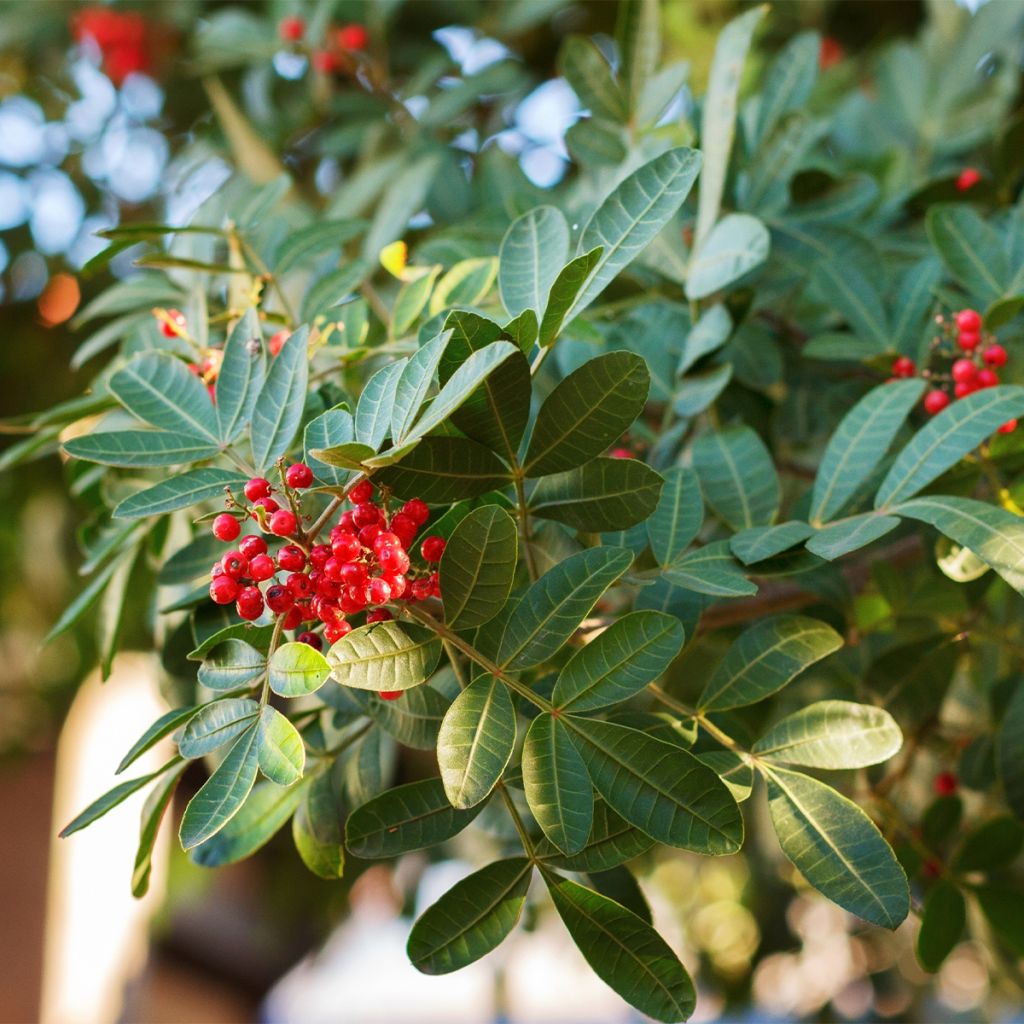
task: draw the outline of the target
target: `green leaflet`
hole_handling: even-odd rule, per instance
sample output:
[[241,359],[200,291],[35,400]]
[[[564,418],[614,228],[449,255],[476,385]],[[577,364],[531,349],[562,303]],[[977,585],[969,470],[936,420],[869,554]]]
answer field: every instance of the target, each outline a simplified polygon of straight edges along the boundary
[[1010,272],[1003,243],[996,231],[970,205],[958,204],[935,205],[927,212],[926,223],[929,238],[949,272],[984,306],[1003,296],[1010,279]]
[[701,154],[694,150],[682,147],[669,150],[640,167],[618,185],[594,212],[583,231],[578,246],[578,253],[587,253],[600,246],[602,254],[586,285],[565,317],[565,322],[570,322],[592,303],[608,284],[648,246],[677,212],[687,197],[701,167]]
[[72,457],[105,465],[124,467],[161,467],[201,461],[217,456],[220,450],[218,446],[204,439],[179,433],[147,430],[126,430],[122,431],[104,431],[70,439],[63,444],[64,450]]
[[971,551],[1001,576],[1019,593],[1024,593],[1024,519],[998,506],[966,498],[937,495],[912,499],[895,507],[894,513],[929,523],[952,540]]
[[589,108],[594,117],[606,119],[618,123],[625,123],[629,115],[627,99],[607,60],[591,38],[574,35],[568,37],[563,44],[559,54],[559,70],[579,97],[583,106]]
[[266,659],[263,654],[241,639],[229,638],[215,646],[204,659],[198,670],[198,680],[205,686],[216,691],[229,690],[255,679],[266,669]]
[[421,972],[432,975],[449,973],[476,961],[501,943],[518,921],[530,882],[532,866],[527,858],[517,857],[493,863],[462,880],[423,913],[414,925],[408,941],[407,950],[410,961]]
[[326,658],[332,678],[343,686],[376,691],[405,690],[420,684],[432,673],[440,657],[442,641],[421,626],[385,621],[365,625],[352,631],[332,646]]
[[318,877],[334,881],[344,875],[344,840],[343,825],[345,813],[332,771],[328,770],[317,774],[306,787],[299,787],[302,795],[294,815],[292,824],[293,840],[303,862]]
[[646,528],[652,552],[660,565],[665,566],[681,555],[697,535],[703,522],[704,512],[703,500],[698,479],[693,470],[682,467],[673,467],[662,474],[664,485],[655,512],[647,519]]
[[811,501],[810,522],[817,527],[838,515],[884,457],[906,418],[923,393],[925,385],[922,380],[906,380],[887,383],[871,390],[848,412],[834,432],[822,458],[815,480]]
[[305,765],[305,748],[299,732],[287,718],[274,708],[268,705],[261,709],[259,721],[259,767],[263,774],[271,781],[281,786],[290,786],[302,777]]
[[409,360],[401,359],[384,366],[370,377],[364,387],[357,404],[354,422],[356,440],[377,452],[391,429],[392,414],[398,383]]
[[686,288],[687,297],[692,300],[702,299],[723,290],[760,265],[767,259],[770,246],[769,232],[761,220],[749,214],[733,213],[723,218],[714,226],[692,258],[687,275]]
[[594,719],[570,717],[565,719],[587,768],[595,788],[614,811],[653,838],[668,845],[710,855],[736,853],[743,840],[743,824],[735,801],[714,772],[683,748],[653,738],[637,730]]
[[538,856],[544,864],[571,871],[590,872],[608,870],[621,865],[647,851],[654,845],[654,840],[638,829],[628,823],[608,807],[603,799],[598,798],[594,801],[592,829],[585,845],[577,854],[565,855],[545,837],[536,846]]
[[204,501],[223,497],[226,488],[240,488],[247,478],[236,471],[213,468],[199,468],[178,474],[131,495],[117,505],[111,514],[116,518],[143,518],[190,507]]
[[131,886],[132,895],[136,898],[141,898],[148,891],[152,865],[152,855],[161,822],[173,798],[176,787],[187,765],[182,764],[156,784],[147,796],[141,815],[140,836],[133,867]]
[[483,802],[467,809],[452,808],[439,777],[395,787],[355,809],[348,818],[345,829],[346,845],[355,856],[368,859],[381,859],[431,847],[445,841],[462,831],[484,808]]
[[795,771],[761,765],[767,783],[770,815],[783,852],[811,884],[839,906],[874,924],[894,930],[909,912],[909,891],[906,877],[887,842],[865,813],[854,803],[823,783]]
[[539,316],[543,313],[551,287],[567,259],[569,250],[569,228],[560,210],[550,206],[540,206],[524,214],[511,224],[502,241],[500,249],[498,283],[503,305],[510,317],[516,317],[526,309],[531,309]]
[[454,629],[480,626],[494,618],[505,604],[513,583],[518,554],[518,542],[515,522],[499,505],[487,505],[472,511],[462,520],[448,539],[439,568],[446,622]]
[[710,596],[731,597],[751,595],[757,593],[757,586],[745,577],[741,567],[731,555],[729,541],[716,541],[683,555],[664,570],[663,578],[674,586]]
[[743,426],[703,435],[695,441],[692,450],[693,465],[700,480],[704,498],[720,518],[735,530],[769,524],[774,520],[780,501],[779,482],[771,456],[761,439],[751,428]]
[[599,455],[612,445],[633,422],[642,410],[648,394],[650,379],[645,360],[630,352],[612,352],[588,361],[559,383],[542,405],[533,429],[523,468],[527,477],[537,477],[573,469]]
[[399,445],[405,440],[407,432],[420,412],[432,385],[436,371],[451,335],[447,331],[436,336],[421,346],[405,364],[395,386],[395,393],[390,415],[391,419],[390,432],[395,445]]
[[550,570],[531,586],[513,612],[505,627],[498,650],[498,660],[502,668],[520,670],[538,664],[554,654],[575,631],[605,590],[623,574],[632,562],[632,553],[622,548],[597,548],[583,551],[569,557]]
[[638,459],[596,458],[577,468],[545,477],[540,480],[529,495],[529,509],[534,516],[559,522],[579,531],[604,533],[637,525],[647,519],[656,508],[663,485],[661,476]]
[[195,704],[181,708],[171,709],[159,718],[136,740],[117,766],[116,774],[120,774],[144,753],[165,737],[172,734],[194,714],[197,709]]
[[773,557],[790,549],[813,535],[815,529],[806,523],[796,520],[774,526],[752,527],[734,535],[730,540],[730,551],[745,565],[750,565]]
[[778,722],[753,746],[752,752],[770,761],[828,769],[855,769],[883,762],[894,755],[902,746],[902,734],[892,716],[881,708],[839,700],[827,700],[812,704]]
[[581,713],[624,701],[658,679],[682,648],[684,637],[683,628],[675,617],[655,611],[636,611],[620,618],[574,654],[559,674],[552,697],[554,703],[562,711]]
[[505,683],[491,676],[481,676],[468,686],[450,706],[441,725],[437,743],[438,764],[446,794],[453,807],[464,809],[474,806],[487,798],[500,779],[511,757],[516,735],[515,709]]
[[226,444],[232,442],[250,422],[265,379],[266,364],[258,317],[255,309],[250,307],[238,321],[231,332],[225,345],[222,363],[216,381],[216,415],[220,440]]
[[259,716],[260,708],[256,701],[246,698],[228,698],[205,704],[191,717],[178,742],[180,754],[187,759],[202,757],[249,730]]
[[561,270],[552,284],[547,304],[538,328],[538,344],[543,348],[555,342],[580,292],[590,279],[601,258],[604,250],[600,245],[578,256],[566,264]]
[[308,340],[308,329],[302,326],[289,337],[273,361],[253,408],[251,429],[253,458],[258,471],[266,471],[290,449],[297,433],[306,399],[309,363],[307,354]]
[[837,520],[818,531],[809,539],[806,545],[808,551],[824,559],[831,561],[851,552],[862,548],[888,534],[900,524],[899,517],[870,512]]
[[574,941],[596,974],[625,1000],[645,1014],[665,1023],[686,1021],[695,1010],[696,996],[692,982],[684,967],[664,940],[648,923],[620,904],[574,882],[545,872],[543,876],[558,912]]
[[960,939],[966,922],[966,908],[963,896],[955,884],[946,880],[939,880],[931,888],[925,901],[916,949],[918,961],[926,971],[935,973]]
[[483,445],[462,437],[426,437],[399,462],[375,473],[376,480],[404,500],[419,497],[427,503],[441,505],[476,497],[509,485],[509,474],[505,465]]
[[577,854],[585,847],[593,824],[594,802],[593,790],[586,767],[565,725],[551,714],[540,714],[534,720],[527,733],[522,754],[523,785],[529,807],[548,840],[566,854]]
[[1024,415],[1024,386],[1002,385],[973,393],[953,403],[919,430],[898,456],[881,485],[875,499],[875,508],[887,511],[895,504],[912,497],[956,463],[1009,420]]
[[252,788],[257,777],[259,748],[257,727],[254,723],[235,742],[228,754],[186,806],[179,829],[179,836],[184,849],[189,850],[213,836],[228,823],[241,807]]
[[182,361],[166,353],[148,352],[135,358],[111,377],[107,388],[130,413],[157,428],[202,439],[216,446],[219,440],[215,411],[209,395],[199,378],[188,370]]
[[810,665],[839,649],[844,642],[837,632],[826,623],[803,616],[780,615],[763,620],[750,627],[733,643],[704,688],[697,704],[702,711],[723,710],[755,703],[778,691]]

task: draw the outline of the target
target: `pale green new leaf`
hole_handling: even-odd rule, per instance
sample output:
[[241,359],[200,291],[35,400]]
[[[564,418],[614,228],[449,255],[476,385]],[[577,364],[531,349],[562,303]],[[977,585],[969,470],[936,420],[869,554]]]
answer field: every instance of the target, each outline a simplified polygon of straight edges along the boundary
[[260,770],[271,781],[281,786],[290,786],[301,778],[305,765],[305,749],[302,738],[295,726],[283,714],[267,704],[261,710],[259,724],[259,752],[258,757]]
[[532,874],[532,863],[524,857],[518,857],[495,862],[464,878],[424,912],[415,923],[409,936],[407,951],[411,963],[423,973],[433,975],[450,973],[476,961],[499,945],[512,930],[520,916]]
[[781,689],[806,668],[840,648],[843,643],[842,637],[830,626],[819,620],[797,615],[780,615],[765,619],[748,628],[731,646],[708,681],[698,701],[698,706],[702,711],[723,710],[756,703]]
[[838,700],[827,700],[811,704],[778,722],[753,746],[752,752],[768,761],[827,769],[854,769],[880,763],[892,757],[902,746],[902,733],[891,715],[882,708]]
[[321,687],[331,675],[331,666],[323,654],[306,643],[288,642],[277,648],[271,657],[268,668],[269,689],[282,697],[298,697],[313,693]]
[[907,879],[891,848],[873,823],[860,807],[825,784],[805,775],[780,768],[761,766],[767,780],[770,815],[783,852],[809,883],[838,905],[869,922],[893,930],[904,920],[909,910],[909,893]]
[[496,505],[487,505],[472,511],[459,524],[449,538],[439,567],[441,590],[446,622],[454,629],[480,626],[494,618],[505,604],[513,584],[518,553],[518,537],[515,522],[505,510]]
[[333,645],[326,656],[330,674],[341,686],[378,691],[406,690],[420,684],[432,673],[440,657],[441,641],[431,632],[421,626],[385,621],[365,625],[354,630]]
[[459,694],[448,710],[441,725],[437,743],[437,759],[445,791],[452,806],[461,809],[472,807],[486,799],[500,779],[511,756],[516,736],[516,717],[510,694],[504,682],[486,675],[478,678]]

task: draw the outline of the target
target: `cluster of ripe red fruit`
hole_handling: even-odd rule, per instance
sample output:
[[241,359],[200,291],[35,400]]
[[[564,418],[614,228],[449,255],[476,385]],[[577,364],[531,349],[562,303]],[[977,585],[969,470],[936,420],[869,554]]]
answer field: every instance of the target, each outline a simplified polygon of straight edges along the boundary
[[[326,47],[312,50],[311,61],[314,68],[323,74],[336,74],[352,61],[347,55],[365,49],[370,41],[366,28],[357,22],[332,29],[328,34]],[[288,43],[297,44],[304,40],[306,32],[306,24],[304,19],[296,14],[281,18],[278,28],[280,37]]]
[[147,73],[151,71],[152,61],[146,21],[142,15],[136,12],[122,12],[107,6],[93,6],[81,10],[73,16],[71,28],[74,39],[80,44],[90,39],[100,51],[104,72],[115,85],[120,86],[128,75],[134,72]]
[[[305,624],[315,624],[295,638],[321,651],[324,639],[332,645],[353,629],[347,617],[367,611],[366,622],[388,621],[393,616],[383,605],[393,601],[415,602],[440,595],[438,572],[430,571],[412,576],[408,548],[429,518],[429,507],[419,499],[413,499],[391,514],[373,500],[373,486],[362,480],[348,495],[352,505],[330,531],[329,543],[317,543],[317,538],[301,536],[297,492],[313,484],[313,473],[305,463],[294,463],[284,473],[286,497],[291,508],[282,508],[273,496],[270,481],[257,476],[244,485],[245,498],[253,505],[242,510],[244,517],[255,519],[264,532],[290,541],[271,556],[264,538],[248,534],[216,563],[211,571],[210,596],[218,604],[234,603],[239,616],[246,620],[258,619],[266,608],[281,618],[282,629],[294,630]],[[236,540],[241,532],[240,516],[225,511],[213,519],[213,535],[226,544]],[[429,565],[440,561],[446,542],[439,536],[427,536],[420,545],[420,555]],[[382,691],[381,696],[393,700],[400,691]],[[315,623],[323,624],[323,638],[316,630]],[[261,583],[270,583],[264,592]]]
[[[997,371],[1008,362],[1007,350],[983,331],[982,317],[975,309],[963,309],[950,319],[942,315],[935,317],[943,336],[934,338],[931,348],[933,354],[952,361],[947,374],[925,367],[919,374],[937,386],[926,392],[923,403],[925,409],[931,416],[943,411],[953,399],[960,399],[976,391],[997,385],[1000,381]],[[911,378],[918,375],[919,371],[913,360],[906,356],[899,356],[892,365],[891,371],[894,378]],[[999,427],[999,433],[1006,434],[1016,429],[1017,420],[1013,419]]]

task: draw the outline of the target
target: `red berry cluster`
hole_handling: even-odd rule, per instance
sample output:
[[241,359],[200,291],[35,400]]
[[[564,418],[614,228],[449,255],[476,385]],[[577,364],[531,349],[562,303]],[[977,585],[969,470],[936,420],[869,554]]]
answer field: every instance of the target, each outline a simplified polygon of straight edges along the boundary
[[89,38],[101,52],[104,72],[115,85],[120,86],[128,75],[134,72],[147,73],[151,71],[152,62],[146,21],[140,13],[119,11],[107,6],[92,6],[77,12],[72,19],[72,32],[76,42],[81,43]]
[[[331,28],[328,33],[325,46],[313,50],[311,56],[313,67],[322,74],[333,75],[353,65],[350,54],[366,49],[370,40],[366,29],[362,24],[353,23]],[[307,26],[303,18],[296,15],[290,15],[281,19],[278,26],[279,35],[286,43],[299,44],[305,39]]]
[[[244,496],[253,506],[241,508],[241,516],[255,519],[264,532],[292,541],[271,555],[262,536],[248,535],[212,567],[210,596],[217,604],[235,603],[237,614],[248,621],[261,617],[265,607],[281,618],[284,630],[294,630],[307,623],[313,626],[295,638],[321,650],[324,638],[332,645],[353,629],[348,617],[367,611],[366,622],[390,620],[393,614],[383,606],[393,601],[413,602],[440,596],[438,572],[413,573],[408,549],[429,518],[429,507],[419,499],[411,499],[390,515],[384,505],[373,502],[373,485],[364,479],[347,495],[353,507],[343,512],[325,544],[301,535],[296,509],[300,508],[299,492],[313,484],[313,473],[305,463],[294,463],[283,474],[283,488],[290,508],[283,508],[273,496],[270,481],[256,476],[244,484]],[[213,520],[212,529],[215,538],[229,544],[241,534],[240,515],[224,511]],[[426,536],[419,549],[426,563],[439,562],[446,542],[439,536]],[[387,691],[380,694],[390,700],[399,693]],[[323,640],[318,630],[317,622],[323,626]],[[258,585],[269,584],[263,592]]]
[[[997,371],[1007,364],[1008,352],[983,327],[981,315],[974,309],[963,309],[950,318],[942,315],[935,317],[940,334],[932,340],[931,357],[938,359],[940,367],[948,364],[946,369],[934,369],[930,366],[921,369],[920,375],[934,385],[924,396],[924,409],[933,416],[948,407],[952,400],[959,399],[979,390],[997,385],[1000,381]],[[891,371],[894,378],[913,378],[920,372],[913,360],[906,356],[900,356],[893,362]],[[1006,434],[1016,429],[1017,420],[1013,419],[999,427],[999,433]]]

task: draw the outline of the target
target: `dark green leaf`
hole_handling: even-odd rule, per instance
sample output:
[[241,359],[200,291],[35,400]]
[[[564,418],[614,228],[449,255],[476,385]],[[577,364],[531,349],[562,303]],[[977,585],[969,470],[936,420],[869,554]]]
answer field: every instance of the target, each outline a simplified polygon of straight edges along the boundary
[[797,521],[790,521],[776,526],[753,527],[736,534],[730,539],[730,551],[746,566],[771,558],[788,550],[810,537],[815,531],[809,524]]
[[682,554],[696,536],[703,522],[704,510],[699,481],[693,470],[682,467],[672,467],[663,474],[664,485],[656,510],[647,521],[646,528],[652,552],[660,565],[665,566]]
[[538,328],[538,346],[547,347],[556,341],[569,313],[581,291],[588,283],[603,254],[603,248],[599,246],[572,259],[560,270],[551,287],[548,301]]
[[133,867],[131,886],[132,895],[136,898],[140,898],[148,892],[152,863],[152,855],[161,822],[172,800],[177,785],[186,766],[182,765],[156,784],[147,796],[142,812],[140,827],[140,837]]
[[664,579],[675,586],[707,595],[723,597],[733,597],[751,595],[757,593],[757,586],[745,577],[739,564],[731,555],[728,541],[717,541],[683,555],[664,571]]
[[916,948],[918,960],[924,970],[934,973],[939,969],[962,935],[966,918],[965,901],[958,887],[950,881],[940,880],[931,887],[925,902]]
[[952,862],[952,870],[964,872],[986,871],[1009,864],[1016,859],[1024,843],[1024,826],[1009,815],[1001,815],[985,822],[970,831],[964,839]]
[[216,411],[220,440],[228,444],[235,439],[251,420],[258,397],[261,393],[266,373],[265,356],[256,309],[250,308],[237,323],[231,332],[225,345],[223,359],[216,381]]
[[136,741],[122,759],[115,770],[118,775],[136,761],[139,757],[162,739],[174,732],[190,718],[197,709],[195,704],[181,708],[175,708],[168,711],[157,719]]
[[695,441],[692,450],[693,466],[700,480],[704,498],[720,518],[735,530],[770,524],[774,520],[780,501],[779,482],[771,456],[760,437],[749,427],[742,426],[703,435]]
[[120,783],[97,799],[60,831],[59,838],[65,838],[93,823],[151,781],[173,766],[180,764],[181,759],[176,757],[155,771],[141,777]]
[[476,497],[507,486],[509,482],[508,470],[495,455],[478,443],[460,437],[427,437],[397,464],[378,471],[374,477],[380,484],[387,487],[399,498],[406,499],[418,497],[431,504],[441,505]]
[[299,854],[307,868],[322,879],[335,880],[342,877],[344,872],[344,837],[343,828],[344,812],[331,771],[324,771],[314,777],[302,791],[302,797],[296,809],[293,821],[293,838]]
[[949,272],[982,304],[986,305],[1002,296],[1009,282],[1010,274],[1003,244],[996,231],[969,205],[959,203],[937,205],[929,209],[926,220],[927,230],[932,243]]
[[472,511],[462,520],[448,539],[439,568],[446,622],[455,629],[480,626],[494,618],[505,604],[514,580],[518,549],[516,522],[498,505],[487,505]]

